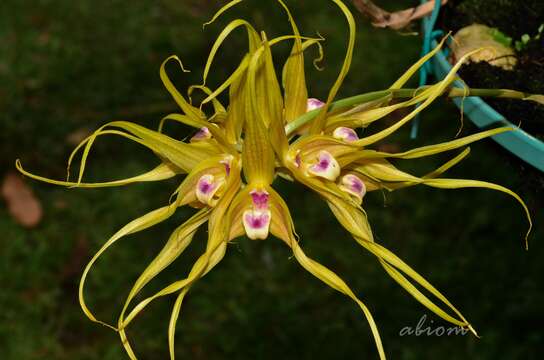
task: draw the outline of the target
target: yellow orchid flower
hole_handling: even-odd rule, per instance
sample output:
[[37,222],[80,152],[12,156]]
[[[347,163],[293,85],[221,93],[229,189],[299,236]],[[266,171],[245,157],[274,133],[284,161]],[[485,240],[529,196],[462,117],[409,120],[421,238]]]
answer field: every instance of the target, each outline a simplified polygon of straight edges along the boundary
[[[160,66],[160,78],[182,112],[167,115],[161,120],[157,132],[128,121],[115,121],[102,126],[80,144],[70,156],[69,165],[82,153],[77,181],[60,181],[38,176],[26,171],[17,159],[16,166],[21,173],[38,180],[67,187],[96,187],[121,186],[137,182],[158,181],[185,174],[169,203],[130,222],[111,237],[94,256],[84,270],[79,289],[80,304],[87,318],[118,331],[129,358],[137,359],[125,331],[135,317],[156,298],[177,293],[168,330],[170,358],[174,359],[174,334],[182,303],[192,285],[215,267],[223,259],[230,241],[244,235],[253,240],[265,240],[271,234],[285,242],[301,266],[329,286],[351,298],[362,310],[369,324],[381,359],[386,358],[377,327],[368,308],[341,278],[331,270],[306,256],[299,243],[289,209],[272,185],[278,176],[302,183],[325,200],[339,222],[361,246],[372,253],[388,274],[419,302],[448,322],[474,331],[471,325],[446,297],[398,257],[375,241],[363,207],[365,194],[378,189],[394,190],[419,184],[446,189],[477,187],[497,190],[513,196],[523,207],[531,225],[531,218],[523,201],[514,192],[495,184],[473,180],[438,178],[447,170],[461,161],[470,152],[468,148],[431,173],[418,177],[399,170],[388,159],[414,159],[464,147],[472,142],[513,129],[499,128],[443,143],[396,153],[378,152],[367,147],[391,134],[408,122],[440,96],[467,96],[472,95],[504,97],[541,101],[541,97],[510,90],[460,89],[451,88],[457,70],[471,53],[462,58],[441,82],[418,89],[401,88],[424,62],[436,53],[443,43],[411,67],[388,89],[333,101],[349,69],[355,41],[355,21],[341,0],[332,0],[346,17],[349,29],[349,39],[345,59],[339,74],[325,102],[309,97],[304,72],[304,52],[311,46],[317,45],[321,53],[320,38],[302,37],[285,3],[279,0],[292,26],[292,34],[269,39],[264,32],[259,33],[245,20],[237,19],[228,24],[218,37],[210,52],[204,71],[202,84],[191,86],[187,92],[201,91],[207,96],[198,107],[190,103],[176,88],[166,72],[166,65],[174,61],[185,71],[181,62],[175,55],[168,58]],[[86,279],[94,263],[109,247],[127,235],[144,230],[171,217],[178,208],[186,205],[198,209],[195,214],[174,230],[164,247],[134,283],[115,326],[98,320],[86,305],[84,291]],[[102,135],[117,135],[141,144],[157,155],[161,164],[146,173],[125,179],[99,183],[83,183],[87,158],[95,141]],[[153,278],[180,256],[189,245],[196,231],[207,223],[208,239],[206,249],[186,276],[133,306],[133,300]],[[215,91],[206,87],[206,79],[221,45],[236,28],[244,28],[248,37],[248,49],[236,70]],[[367,126],[400,108],[412,107],[419,103],[410,113],[386,129],[360,138],[356,130]],[[271,48],[283,41],[293,41],[293,46],[282,72],[283,92],[276,75]],[[181,122],[197,130],[187,143],[177,140],[162,132],[165,121]],[[221,8],[211,22],[242,1],[234,0]],[[218,95],[228,90],[229,104],[225,108],[218,99]],[[214,113],[210,117],[201,109],[210,102]]]

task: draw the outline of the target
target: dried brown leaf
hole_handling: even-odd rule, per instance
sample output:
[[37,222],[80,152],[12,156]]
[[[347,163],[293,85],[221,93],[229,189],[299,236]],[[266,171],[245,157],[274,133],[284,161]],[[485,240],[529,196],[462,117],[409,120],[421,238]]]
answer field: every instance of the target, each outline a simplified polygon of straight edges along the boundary
[[4,177],[1,190],[2,196],[6,202],[8,210],[11,216],[21,225],[28,228],[34,227],[38,225],[43,216],[43,210],[40,202],[35,196],[32,191],[18,174],[11,172]]

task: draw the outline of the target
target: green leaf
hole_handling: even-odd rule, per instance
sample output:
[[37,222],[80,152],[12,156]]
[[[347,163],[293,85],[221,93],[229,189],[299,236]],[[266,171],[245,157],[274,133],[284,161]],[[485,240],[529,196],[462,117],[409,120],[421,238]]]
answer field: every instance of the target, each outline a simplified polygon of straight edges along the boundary
[[491,33],[492,36],[495,41],[507,47],[510,47],[512,43],[512,38],[508,36],[496,28],[492,28]]

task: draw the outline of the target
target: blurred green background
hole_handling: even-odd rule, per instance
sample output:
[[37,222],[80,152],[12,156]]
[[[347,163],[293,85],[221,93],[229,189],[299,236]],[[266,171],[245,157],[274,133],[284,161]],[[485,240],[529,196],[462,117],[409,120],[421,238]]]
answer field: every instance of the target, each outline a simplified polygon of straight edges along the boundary
[[[279,180],[275,184],[290,205],[306,253],[336,271],[370,307],[379,326],[387,354],[392,359],[536,359],[543,354],[543,269],[542,183],[537,174],[487,140],[474,145],[470,157],[447,175],[497,182],[519,193],[529,204],[535,221],[530,252],[523,251],[522,240],[527,225],[519,204],[503,194],[485,190],[438,190],[419,186],[387,195],[375,191],[364,200],[377,240],[399,255],[445,294],[475,326],[482,339],[471,336],[398,336],[403,326],[415,326],[424,313],[430,326],[448,325],[433,316],[386,275],[381,266],[342,230],[316,195]],[[13,170],[14,159],[20,158],[27,169],[49,177],[63,179],[68,155],[78,137],[106,122],[122,118],[155,128],[162,115],[177,109],[159,80],[158,67],[167,55],[178,54],[192,72],[173,76],[179,89],[199,82],[206,56],[221,27],[236,17],[247,18],[271,36],[289,32],[288,20],[275,1],[249,1],[202,31],[202,26],[224,2],[213,0],[77,0],[1,0],[0,11],[0,177]],[[168,182],[98,190],[65,189],[27,180],[44,209],[44,218],[36,228],[24,229],[9,215],[4,202],[0,207],[0,359],[126,359],[116,333],[87,321],[77,303],[77,285],[83,268],[92,255],[113,232],[132,219],[167,202],[179,179]],[[378,358],[366,320],[355,304],[306,273],[277,239],[259,242],[240,239],[230,246],[225,260],[190,291],[178,323],[176,347],[179,359],[307,359]],[[98,262],[88,282],[88,300],[98,317],[113,323],[134,280],[163,245],[172,229],[191,212],[185,210],[154,228],[121,241]],[[357,13],[358,35],[351,71],[342,88],[340,97],[388,87],[419,55],[420,37],[372,27]],[[347,30],[341,13],[326,0],[287,1],[305,34],[314,35],[317,31],[325,37],[325,71],[317,72],[309,65],[307,77],[311,96],[325,98],[342,62]],[[120,138],[102,138],[93,150],[86,180],[123,178],[154,166],[155,156]],[[167,326],[173,298],[164,298],[151,305],[128,330],[141,359],[167,359]],[[410,141],[407,127],[379,146],[390,149],[404,149],[451,139],[459,127],[460,112],[448,100],[439,100],[423,117],[419,140]],[[144,291],[145,295],[184,275],[203,249],[206,233],[201,230],[188,251]],[[222,48],[209,82],[212,87],[234,70],[246,41],[240,31]],[[446,159],[440,156],[397,164],[402,168],[421,175]],[[397,10],[418,4],[413,0],[378,1],[389,10]],[[462,131],[464,135],[477,131],[467,120]],[[287,46],[279,49],[278,58],[286,54]]]

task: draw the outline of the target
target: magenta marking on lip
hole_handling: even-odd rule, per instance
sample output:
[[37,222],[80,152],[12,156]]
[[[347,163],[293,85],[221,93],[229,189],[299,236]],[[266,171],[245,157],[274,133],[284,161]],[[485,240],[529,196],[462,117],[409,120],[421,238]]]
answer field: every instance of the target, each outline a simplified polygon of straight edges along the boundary
[[300,154],[297,154],[295,158],[295,164],[298,169],[301,165],[301,159]]
[[231,155],[227,155],[219,162],[224,165],[226,174],[228,176],[230,175],[231,165],[231,164],[234,159],[235,158]]
[[230,164],[226,162],[222,163],[224,164],[227,177],[229,174],[230,176]]
[[226,160],[221,160],[220,163],[224,165],[226,174],[227,176],[230,175],[231,165],[230,167],[231,160],[225,159]]
[[327,170],[331,164],[330,157],[329,159],[329,154],[321,153],[320,153],[318,158],[318,162],[312,166],[312,170],[313,170],[317,172],[323,172]]
[[203,181],[199,182],[199,189],[202,193],[207,194],[211,191],[213,190],[213,188],[212,184],[206,181]]
[[361,191],[362,193],[363,187],[362,182],[353,181],[351,185],[354,190],[360,193]]
[[216,179],[212,174],[206,174],[201,176],[196,185],[196,196],[199,201],[205,204],[212,206],[214,205],[214,201],[213,197],[221,187],[223,183],[223,179]]
[[267,209],[268,207],[268,201],[269,195],[266,191],[262,190],[251,190],[250,194],[252,198],[253,205],[255,209]]
[[308,167],[308,171],[311,175],[321,177],[333,181],[340,175],[340,167],[338,163],[334,157],[328,152],[322,149],[317,156],[317,162],[312,165]]
[[243,215],[243,222],[246,233],[250,239],[266,239],[268,235],[271,217],[271,213],[269,209],[269,193],[261,189],[254,189],[249,192],[252,200],[251,209],[246,210]]
[[318,162],[317,167],[323,170],[326,170],[330,164],[330,161],[327,159],[320,159],[319,164]]
[[255,213],[249,213],[245,214],[245,219],[247,224],[253,229],[262,229],[268,226],[270,218],[268,214],[266,213],[257,213],[253,212]]

